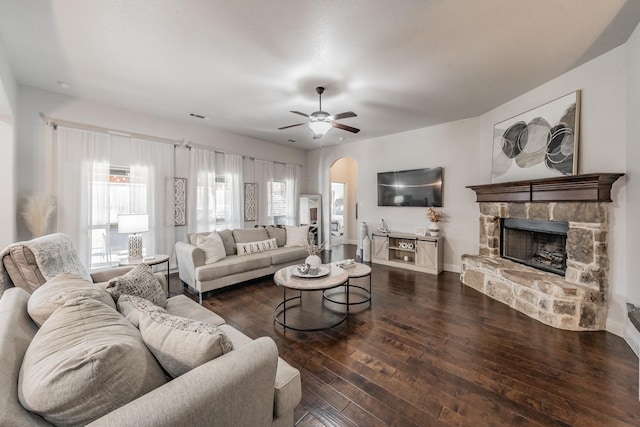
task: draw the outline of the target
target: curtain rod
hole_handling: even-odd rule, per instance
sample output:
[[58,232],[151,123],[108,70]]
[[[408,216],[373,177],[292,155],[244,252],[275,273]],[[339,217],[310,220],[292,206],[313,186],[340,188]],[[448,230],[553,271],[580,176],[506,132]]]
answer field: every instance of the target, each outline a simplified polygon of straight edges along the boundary
[[[187,141],[186,144],[184,139],[180,140],[174,140],[166,138],[118,130],[110,129],[98,126],[84,124],[70,121],[53,119],[40,112],[41,119],[48,125],[56,129],[58,125],[85,130],[102,132],[117,135],[163,143],[171,144],[175,147],[182,147],[189,150],[193,147],[211,151],[218,154],[225,154],[236,155],[236,154],[220,151],[212,147]],[[264,159],[259,159],[249,156],[242,155],[242,159],[269,161]],[[286,165],[286,162],[273,161],[273,163]],[[298,164],[292,164],[295,166],[303,166]]]
[[[232,155],[237,155],[237,154],[226,152],[220,151],[212,147],[201,144],[194,143],[188,140],[182,147],[188,150],[191,150],[191,148],[196,148],[214,152],[215,154]],[[277,164],[288,165],[286,164],[302,167],[302,165],[277,161],[273,161],[254,157],[253,156],[241,155],[242,159],[247,159],[251,161],[257,160],[271,162]]]
[[135,138],[155,142],[170,144],[174,146],[182,146],[185,140],[177,140],[132,132],[111,129],[98,126],[84,124],[76,122],[56,119],[49,117],[40,112],[40,117],[47,125],[51,126],[56,130],[58,125],[67,127],[100,132],[116,135]]

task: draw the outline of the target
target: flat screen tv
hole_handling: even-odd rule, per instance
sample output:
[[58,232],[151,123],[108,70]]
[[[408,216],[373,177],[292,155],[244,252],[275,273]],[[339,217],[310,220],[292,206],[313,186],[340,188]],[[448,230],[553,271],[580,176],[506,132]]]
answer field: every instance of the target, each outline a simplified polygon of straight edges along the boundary
[[420,207],[442,207],[442,183],[443,171],[442,167],[420,169],[400,171],[384,172],[378,173],[377,181],[378,189],[378,206],[397,206]]

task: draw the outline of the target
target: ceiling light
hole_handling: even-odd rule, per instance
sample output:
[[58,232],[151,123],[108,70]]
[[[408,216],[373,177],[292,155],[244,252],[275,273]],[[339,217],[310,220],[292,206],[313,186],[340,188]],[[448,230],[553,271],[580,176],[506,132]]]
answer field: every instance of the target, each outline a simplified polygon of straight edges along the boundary
[[323,136],[332,128],[332,124],[330,122],[324,121],[312,121],[308,123],[308,127],[313,131],[315,135],[319,136]]
[[57,81],[58,86],[59,86],[64,89],[68,89],[69,87],[69,86],[66,82],[62,81]]

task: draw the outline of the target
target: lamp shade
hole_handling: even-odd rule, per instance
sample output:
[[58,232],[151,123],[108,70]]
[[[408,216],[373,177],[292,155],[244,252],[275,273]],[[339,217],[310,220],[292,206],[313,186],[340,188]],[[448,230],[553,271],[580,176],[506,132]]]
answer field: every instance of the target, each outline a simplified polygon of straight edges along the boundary
[[321,136],[325,135],[333,126],[332,126],[331,122],[325,121],[312,121],[308,123],[308,127],[314,132],[314,134]]
[[134,233],[147,232],[149,228],[148,214],[122,214],[118,216],[118,233]]

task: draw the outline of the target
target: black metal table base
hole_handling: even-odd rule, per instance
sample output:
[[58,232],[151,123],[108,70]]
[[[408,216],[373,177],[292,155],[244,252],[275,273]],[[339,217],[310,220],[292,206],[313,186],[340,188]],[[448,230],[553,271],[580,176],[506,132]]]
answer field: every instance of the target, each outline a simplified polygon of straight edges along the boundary
[[[288,298],[286,296],[287,287],[283,287],[283,301],[276,306],[274,310],[274,318],[277,323],[282,326],[285,331],[288,329],[299,331],[308,332],[321,331],[333,328],[344,322],[349,316],[348,294],[347,297],[347,309],[343,317],[336,322],[323,326],[306,328],[294,326],[286,321],[286,311],[294,307],[287,307],[287,303],[294,300],[299,300],[302,305],[302,291],[299,290],[299,295]],[[316,290],[307,290],[303,292],[307,292],[318,291],[323,293],[323,300],[325,299],[324,295],[324,291],[346,285],[345,282],[334,287],[326,289]]]

